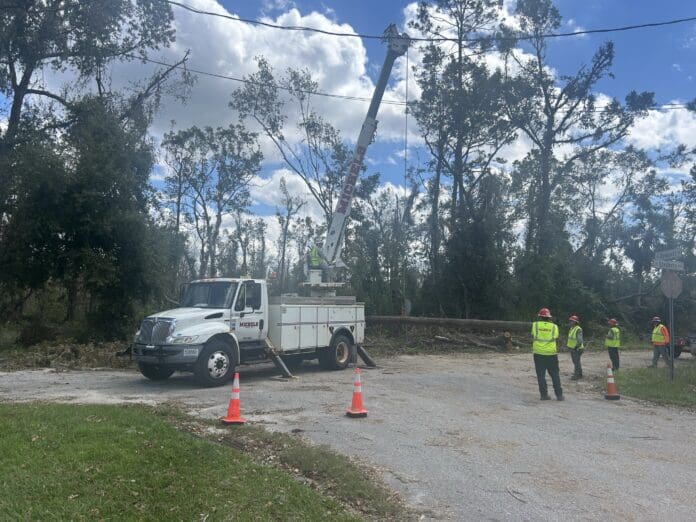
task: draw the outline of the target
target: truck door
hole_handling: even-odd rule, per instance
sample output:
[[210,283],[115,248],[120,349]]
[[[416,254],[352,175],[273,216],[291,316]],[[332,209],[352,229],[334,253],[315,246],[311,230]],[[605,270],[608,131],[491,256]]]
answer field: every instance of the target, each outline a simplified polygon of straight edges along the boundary
[[240,287],[233,309],[233,322],[235,325],[235,332],[239,342],[256,341],[261,339],[265,327],[264,322],[264,315],[262,295],[262,285],[253,281],[245,281]]

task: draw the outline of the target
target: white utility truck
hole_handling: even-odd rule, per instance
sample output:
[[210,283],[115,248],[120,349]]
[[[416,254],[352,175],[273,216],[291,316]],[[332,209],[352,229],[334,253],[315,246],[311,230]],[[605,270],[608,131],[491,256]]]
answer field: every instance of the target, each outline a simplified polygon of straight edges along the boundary
[[348,365],[354,350],[363,342],[365,325],[364,306],[352,297],[327,296],[310,298],[286,296],[269,299],[266,282],[262,280],[220,279],[205,279],[192,282],[185,288],[179,308],[155,314],[145,319],[136,335],[132,353],[143,375],[154,380],[166,379],[177,370],[192,371],[199,384],[211,386],[227,382],[233,374],[237,365],[276,360],[279,355],[284,363],[291,368],[298,365],[305,359],[317,358],[324,369],[342,369]]
[[340,257],[347,220],[366,149],[373,140],[377,124],[376,116],[395,60],[406,52],[410,42],[407,34],[400,34],[392,23],[386,30],[384,39],[389,47],[338,201],[321,250],[319,266],[310,267],[305,285],[310,297],[284,295],[269,299],[267,281],[240,278],[226,279],[219,278],[198,280],[189,284],[182,293],[180,307],[149,316],[142,323],[130,351],[144,376],[154,380],[166,379],[178,370],[192,371],[199,384],[211,386],[222,384],[232,378],[236,365],[272,361],[289,377],[288,366],[293,367],[306,359],[318,358],[321,366],[327,369],[343,369],[360,354],[367,364],[375,365],[362,347],[365,325],[364,304],[356,301],[355,297],[336,296],[336,289],[342,285],[333,281],[334,270],[344,267]]

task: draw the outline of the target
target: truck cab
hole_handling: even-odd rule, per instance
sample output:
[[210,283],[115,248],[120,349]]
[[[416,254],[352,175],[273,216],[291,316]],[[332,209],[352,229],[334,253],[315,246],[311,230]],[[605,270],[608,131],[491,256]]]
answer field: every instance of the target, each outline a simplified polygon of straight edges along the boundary
[[262,280],[249,280],[226,278],[195,280],[182,289],[179,307],[154,314],[144,319],[135,337],[132,353],[143,375],[154,380],[166,379],[178,370],[192,371],[200,383],[206,385],[222,384],[231,378],[235,366],[241,362],[240,343],[262,345],[268,331],[266,282]]

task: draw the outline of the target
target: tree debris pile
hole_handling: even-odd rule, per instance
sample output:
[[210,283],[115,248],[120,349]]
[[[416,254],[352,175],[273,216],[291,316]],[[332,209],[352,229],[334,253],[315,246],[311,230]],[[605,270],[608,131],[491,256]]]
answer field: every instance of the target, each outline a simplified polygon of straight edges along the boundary
[[0,352],[0,370],[6,371],[11,370],[49,368],[60,370],[94,368],[128,368],[134,365],[127,356],[123,357],[115,355],[128,347],[123,343],[116,342],[79,344],[70,342],[44,342],[25,349]]
[[420,324],[381,324],[368,326],[364,344],[371,354],[382,355],[416,354],[491,351],[502,352],[515,351],[525,348],[529,343],[527,337],[520,332],[515,332],[490,330],[484,331],[478,330],[474,331],[448,326]]

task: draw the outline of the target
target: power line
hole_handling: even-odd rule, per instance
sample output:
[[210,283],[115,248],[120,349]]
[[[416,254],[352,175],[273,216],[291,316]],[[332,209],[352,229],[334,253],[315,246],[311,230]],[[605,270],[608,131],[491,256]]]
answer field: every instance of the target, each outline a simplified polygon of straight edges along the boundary
[[[222,18],[238,22],[246,23],[281,30],[310,32],[333,36],[369,39],[383,39],[383,35],[374,35],[333,31],[304,26],[287,26],[229,15],[200,9],[172,0],[164,0],[169,4],[197,14]],[[560,33],[551,33],[538,35],[520,34],[507,37],[497,38],[508,41],[527,40],[541,38],[556,38],[629,31],[633,30],[668,26],[696,21],[696,16],[683,18],[608,28],[602,28]],[[442,42],[447,41],[456,42],[460,41],[458,38],[434,37],[412,37],[411,41],[432,42]],[[468,37],[460,40],[467,42],[475,42],[490,41],[491,37]]]
[[[128,54],[127,57],[137,60],[205,76],[259,86],[268,86],[268,84],[247,79],[191,68],[185,65],[177,65],[157,60]],[[344,95],[319,91],[299,91],[305,94],[315,95],[325,97],[352,101],[371,102],[370,98],[364,97]],[[656,107],[648,108],[649,111],[675,110],[690,109],[689,105],[678,103],[665,103]],[[409,104],[405,101],[383,99],[382,102],[384,104],[405,107]],[[598,113],[607,112],[607,107],[599,107],[586,112]],[[287,91],[291,91],[290,87],[286,87],[276,84],[276,88]]]
[[[262,86],[268,86],[268,84],[247,79],[196,69],[183,65],[177,66],[173,64],[161,61],[134,55],[125,55],[131,58],[167,67],[214,78],[223,79],[248,84]],[[344,95],[319,91],[310,91],[300,90],[301,93],[345,100],[354,101],[371,102],[370,98],[364,97]],[[395,100],[383,99],[381,103],[385,104],[399,106],[406,106],[406,102]],[[285,87],[280,85],[276,85],[277,88],[287,91],[291,91],[290,87]]]

